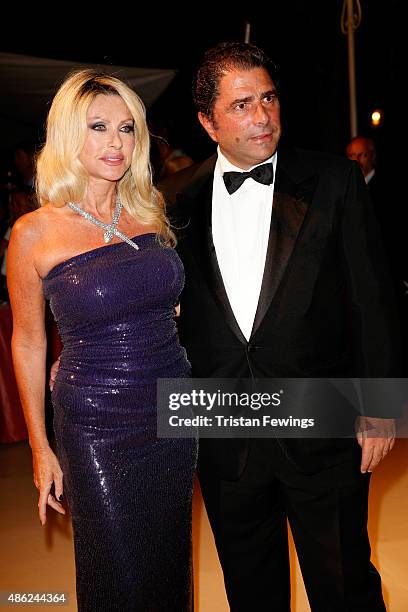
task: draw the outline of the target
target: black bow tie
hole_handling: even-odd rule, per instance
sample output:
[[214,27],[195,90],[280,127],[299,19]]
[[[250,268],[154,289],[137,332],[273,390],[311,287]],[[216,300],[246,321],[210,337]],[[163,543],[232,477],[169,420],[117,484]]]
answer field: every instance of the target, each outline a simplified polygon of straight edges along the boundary
[[224,173],[223,178],[226,188],[229,194],[232,194],[239,189],[246,179],[250,177],[256,181],[265,185],[270,185],[273,181],[273,163],[267,163],[256,167],[248,172],[237,172],[233,171]]

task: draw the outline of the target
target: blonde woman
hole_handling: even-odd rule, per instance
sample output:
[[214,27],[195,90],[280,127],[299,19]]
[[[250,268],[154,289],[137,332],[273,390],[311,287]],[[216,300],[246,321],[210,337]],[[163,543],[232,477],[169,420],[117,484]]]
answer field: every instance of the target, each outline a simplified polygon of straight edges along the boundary
[[[9,287],[14,320],[13,346],[14,364],[33,454],[34,482],[39,491],[39,517],[44,525],[47,505],[63,514],[62,495],[66,498],[73,522],[79,611],[181,611],[190,609],[190,550],[192,484],[197,449],[195,440],[158,439],[156,435],[156,381],[158,377],[186,377],[191,372],[184,349],[179,345],[173,315],[184,280],[182,265],[174,249],[174,238],[164,213],[162,197],[152,185],[149,163],[149,140],[144,108],[138,96],[120,80],[88,69],[71,74],[57,92],[49,112],[46,143],[37,161],[37,193],[41,208],[20,218],[12,232],[8,259]],[[52,395],[57,456],[48,445],[44,421],[45,354],[44,305],[48,298],[64,345]]]

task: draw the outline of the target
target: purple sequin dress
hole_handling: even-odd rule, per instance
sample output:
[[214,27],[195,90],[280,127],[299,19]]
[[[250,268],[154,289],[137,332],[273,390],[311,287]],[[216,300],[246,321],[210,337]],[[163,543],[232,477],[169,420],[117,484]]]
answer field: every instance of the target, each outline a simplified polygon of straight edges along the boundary
[[158,439],[156,435],[156,380],[160,377],[189,377],[190,370],[185,351],[179,344],[174,318],[174,307],[184,282],[183,268],[175,250],[160,245],[154,233],[135,237],[139,252],[124,242],[109,245],[78,255],[54,267],[43,281],[44,293],[49,300],[64,345],[58,374],[52,396],[54,408],[54,425],[58,455],[64,475],[64,493],[72,516],[75,550],[78,610],[82,612],[180,612],[191,609],[191,505],[193,480],[197,451],[196,439]]

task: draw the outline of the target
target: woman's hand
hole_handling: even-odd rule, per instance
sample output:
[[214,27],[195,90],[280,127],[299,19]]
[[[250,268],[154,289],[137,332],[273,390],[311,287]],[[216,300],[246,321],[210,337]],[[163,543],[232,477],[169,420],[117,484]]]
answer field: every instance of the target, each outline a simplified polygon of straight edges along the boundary
[[58,357],[56,361],[52,364],[50,372],[49,387],[51,392],[53,390],[56,378],[57,375],[59,370],[60,364],[60,357]]
[[[43,526],[46,522],[46,507],[48,505],[61,514],[65,514],[65,510],[62,505],[58,500],[62,500],[63,490],[63,474],[57,458],[50,448],[46,449],[33,450],[33,459],[34,483],[40,494],[38,504],[40,521]],[[54,495],[51,487],[54,486]]]

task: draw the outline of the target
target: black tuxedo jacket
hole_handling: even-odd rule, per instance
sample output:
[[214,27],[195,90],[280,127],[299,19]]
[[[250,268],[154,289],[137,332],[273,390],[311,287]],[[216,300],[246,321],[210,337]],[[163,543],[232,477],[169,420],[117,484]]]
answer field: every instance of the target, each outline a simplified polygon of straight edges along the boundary
[[[245,339],[233,314],[223,283],[212,238],[212,186],[216,155],[200,165],[177,173],[171,184],[162,186],[169,199],[176,202],[168,209],[178,234],[178,252],[184,264],[186,279],[181,297],[180,340],[187,350],[194,377],[220,378],[329,377],[386,377],[399,375],[399,361],[395,310],[392,298],[392,288],[384,258],[379,231],[360,169],[355,162],[326,154],[281,148],[278,155],[269,239],[262,286],[250,340]],[[279,443],[286,457],[302,472],[309,473],[346,461],[358,448],[354,439],[280,439]],[[248,445],[246,440],[201,440],[200,445],[200,467],[216,469],[222,478],[237,479],[246,464]],[[371,415],[381,416],[373,405]],[[248,216],[252,210],[248,201]]]

